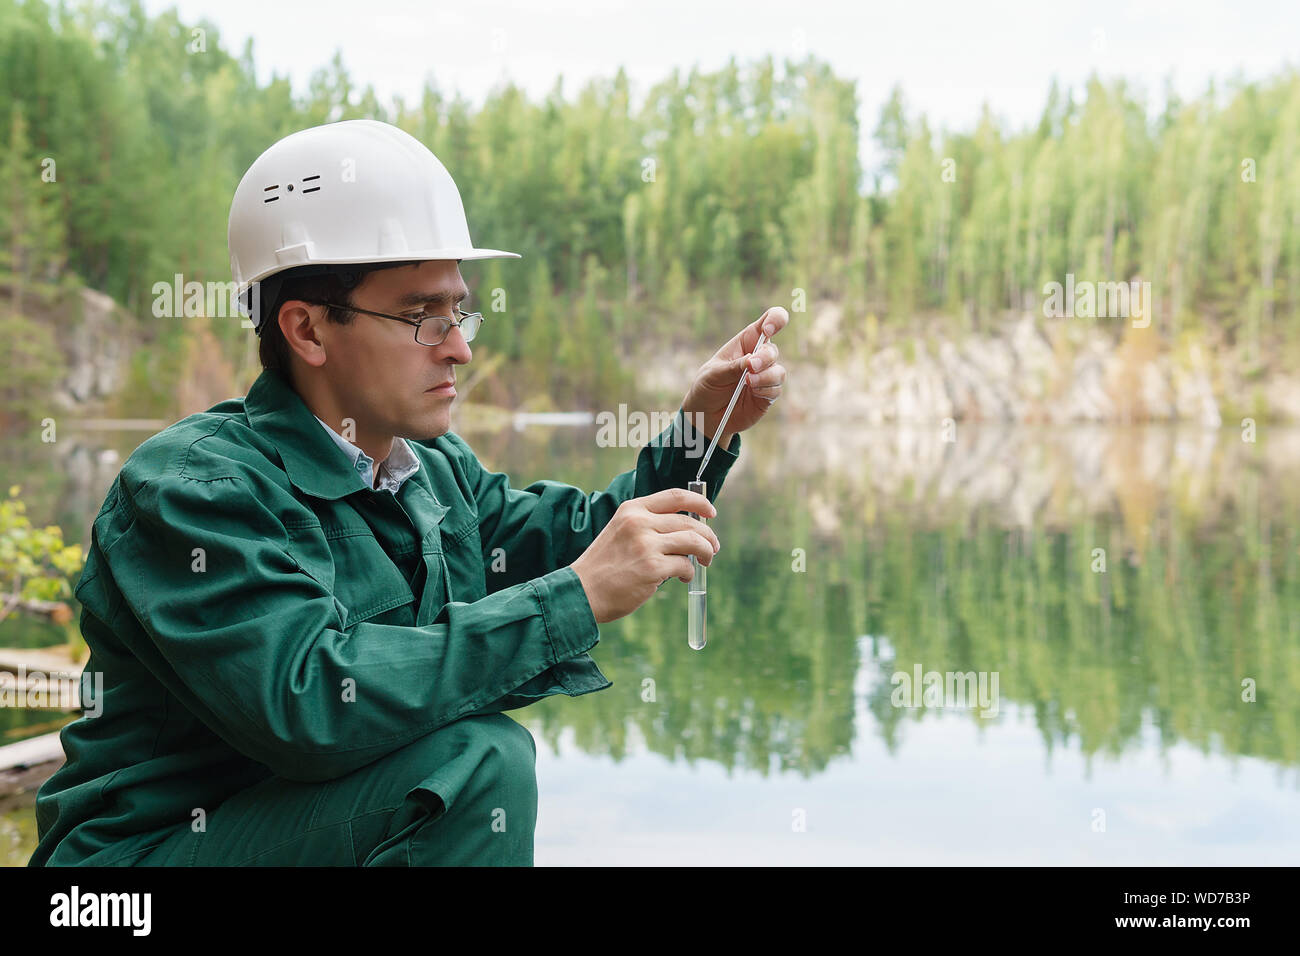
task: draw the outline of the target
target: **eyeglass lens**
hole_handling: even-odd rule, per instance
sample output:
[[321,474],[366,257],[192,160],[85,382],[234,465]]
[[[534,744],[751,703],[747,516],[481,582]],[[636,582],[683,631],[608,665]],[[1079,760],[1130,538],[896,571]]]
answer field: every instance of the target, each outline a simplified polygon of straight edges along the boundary
[[[452,325],[450,321],[441,317],[426,319],[416,330],[416,338],[421,344],[432,345],[441,344],[450,332]],[[483,317],[478,312],[460,318],[460,326],[462,334],[468,343],[477,335]]]

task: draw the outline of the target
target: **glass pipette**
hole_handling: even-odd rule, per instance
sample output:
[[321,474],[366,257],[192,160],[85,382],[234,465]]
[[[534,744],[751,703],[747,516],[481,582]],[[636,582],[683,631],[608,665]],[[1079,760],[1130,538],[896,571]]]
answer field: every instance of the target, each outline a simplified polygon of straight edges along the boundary
[[[694,569],[693,579],[688,583],[688,643],[691,648],[697,650],[703,649],[706,643],[706,632],[705,627],[707,604],[707,566],[701,564],[693,554],[690,559]],[[688,490],[707,497],[706,484],[701,478],[715,449],[748,378],[750,370],[747,363],[746,367],[702,460],[695,480],[688,483]],[[756,353],[766,341],[766,333],[761,333],[752,354]],[[706,520],[698,513],[689,513],[691,517],[701,521]]]
[[[696,478],[697,482],[701,479],[706,467],[723,433],[730,416],[748,379],[750,372],[747,362],[746,366],[730,401],[702,460]],[[766,333],[760,333],[759,338],[751,355],[755,354],[767,340]]]

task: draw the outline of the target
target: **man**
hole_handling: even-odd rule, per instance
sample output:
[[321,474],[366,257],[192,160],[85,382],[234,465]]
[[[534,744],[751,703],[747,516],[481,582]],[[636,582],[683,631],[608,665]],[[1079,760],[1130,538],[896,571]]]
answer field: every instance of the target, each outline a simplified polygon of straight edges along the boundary
[[232,202],[229,236],[234,279],[250,292],[264,370],[247,394],[180,421],[144,442],[125,463],[94,524],[89,556],[77,589],[91,672],[104,673],[101,715],[71,723],[61,734],[68,760],[37,794],[39,844],[30,865],[358,865],[531,864],[537,799],[534,739],[504,712],[554,693],[576,696],[611,686],[586,652],[598,642],[598,625],[635,611],[667,578],[691,579],[691,556],[708,565],[720,545],[711,528],[680,512],[716,513],[708,498],[683,490],[699,464],[686,433],[695,414],[710,438],[745,365],[754,371],[704,478],[715,497],[740,449],[737,433],[757,422],[786,378],[773,345],[749,357],[761,329],[779,333],[789,316],[777,307],[740,332],[700,369],[671,428],[640,451],[636,467],[595,494],[545,480],[518,491],[482,467],[465,441],[448,429],[457,366],[466,364],[482,317],[457,308],[467,292],[460,261],[515,254],[473,247],[456,184],[427,147],[386,123],[349,121],[298,132],[274,145],[249,168]]

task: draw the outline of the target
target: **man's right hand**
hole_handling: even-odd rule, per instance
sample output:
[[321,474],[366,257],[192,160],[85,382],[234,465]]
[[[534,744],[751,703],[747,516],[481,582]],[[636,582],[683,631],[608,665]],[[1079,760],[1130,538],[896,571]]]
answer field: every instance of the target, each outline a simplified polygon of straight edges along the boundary
[[692,554],[707,567],[721,546],[715,534],[704,522],[676,512],[689,511],[712,519],[717,511],[705,496],[677,487],[646,496],[624,501],[590,546],[570,565],[579,576],[597,623],[607,623],[629,614],[648,600],[665,580],[675,576],[684,583],[693,580]]

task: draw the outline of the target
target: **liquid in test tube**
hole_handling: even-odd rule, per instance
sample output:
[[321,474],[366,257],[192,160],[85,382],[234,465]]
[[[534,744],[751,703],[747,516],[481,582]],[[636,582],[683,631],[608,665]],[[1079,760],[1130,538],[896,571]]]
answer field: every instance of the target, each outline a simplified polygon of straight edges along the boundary
[[[698,559],[692,554],[691,559],[694,570],[694,575],[688,586],[688,643],[691,648],[697,650],[704,649],[706,642],[707,566],[699,563]],[[706,496],[706,483],[700,479],[688,483],[688,490]],[[690,513],[691,517],[704,521],[702,515]]]
[[[688,642],[690,647],[697,650],[702,649],[706,642],[705,626],[707,593],[706,566],[700,565],[693,555],[691,559],[695,571],[693,579],[689,582],[688,603]],[[706,484],[701,478],[718,443],[724,433],[732,412],[747,382],[750,370],[747,366],[740,378],[700,465],[696,480],[688,482],[688,490],[706,496]],[[756,342],[754,353],[765,343],[767,336],[762,332]],[[688,512],[694,518],[704,521],[700,515]]]

